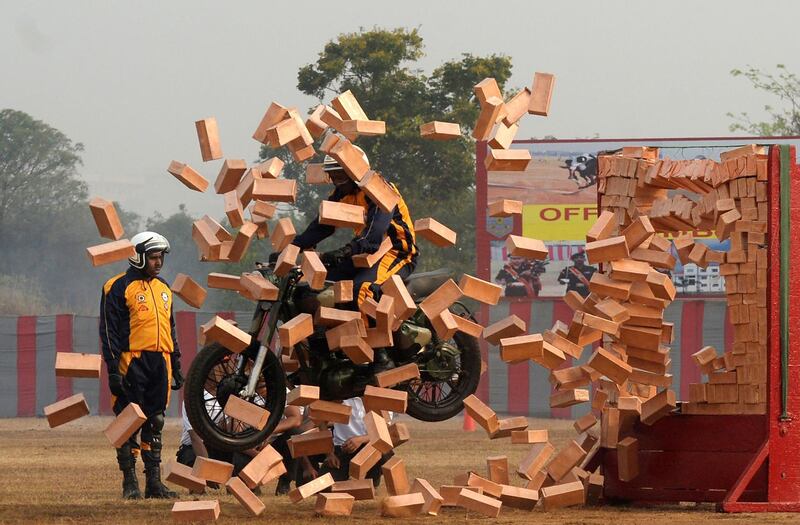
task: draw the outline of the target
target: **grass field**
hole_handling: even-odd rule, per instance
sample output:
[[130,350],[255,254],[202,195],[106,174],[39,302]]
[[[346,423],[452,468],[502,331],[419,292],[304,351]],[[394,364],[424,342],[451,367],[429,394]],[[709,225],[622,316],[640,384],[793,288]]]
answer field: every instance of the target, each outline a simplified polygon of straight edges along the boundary
[[[120,499],[121,475],[116,466],[114,451],[101,432],[111,419],[102,417],[88,417],[56,429],[49,429],[44,419],[0,419],[0,523],[55,523],[158,524],[169,523],[172,501],[145,501],[126,502]],[[220,523],[358,523],[369,524],[411,522],[420,523],[461,523],[468,522],[575,524],[695,524],[699,522],[752,523],[798,523],[797,515],[784,514],[760,515],[728,515],[716,513],[712,506],[681,505],[649,508],[612,506],[568,509],[547,513],[538,508],[533,513],[505,508],[496,521],[457,509],[446,509],[437,517],[402,520],[380,518],[378,500],[357,503],[352,517],[335,519],[314,517],[314,498],[295,505],[286,497],[274,497],[274,483],[261,490],[268,510],[254,519],[224,490],[211,490],[201,499],[219,499],[221,504]],[[466,433],[460,430],[460,420],[431,424],[408,420],[412,440],[397,449],[397,454],[406,461],[409,478],[424,477],[436,486],[452,482],[454,475],[467,470],[485,472],[485,456],[507,454],[512,465],[517,463],[526,450],[526,446],[511,446],[508,439],[489,441],[483,432]],[[570,421],[546,420],[531,420],[531,428],[549,428],[552,442],[557,445],[574,436]],[[180,420],[170,419],[165,430],[164,458],[173,460],[179,436]],[[178,490],[182,499],[190,499],[186,489],[171,487]],[[386,493],[382,485],[378,490],[378,499]],[[142,466],[138,461],[137,468],[143,483]]]

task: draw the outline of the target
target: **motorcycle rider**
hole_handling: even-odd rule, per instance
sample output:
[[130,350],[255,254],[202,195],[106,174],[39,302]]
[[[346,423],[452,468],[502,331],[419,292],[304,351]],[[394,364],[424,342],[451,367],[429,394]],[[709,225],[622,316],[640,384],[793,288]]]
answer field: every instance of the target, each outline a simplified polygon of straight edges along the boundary
[[[165,410],[170,400],[170,389],[179,390],[184,382],[180,364],[180,352],[177,341],[173,314],[172,293],[166,281],[159,276],[165,257],[170,248],[168,240],[156,232],[145,231],[131,238],[136,254],[128,259],[130,266],[127,271],[111,278],[104,284],[100,304],[100,334],[103,356],[107,366],[114,413],[118,414],[130,403],[138,404],[147,418],[141,429],[141,452],[146,474],[145,498],[174,498],[178,495],[161,483],[160,470],[162,444],[161,440]],[[136,453],[140,448],[137,442],[137,431],[116,453],[119,467],[123,474],[123,499],[140,499],[141,495],[135,469]]]
[[[414,226],[407,206],[401,195],[397,204],[391,212],[385,212],[351,179],[339,163],[333,157],[325,155],[323,168],[336,188],[326,200],[361,206],[365,213],[365,226],[355,230],[354,238],[338,249],[324,253],[319,257],[328,269],[327,279],[332,281],[353,280],[354,300],[348,307],[355,310],[367,297],[376,298],[380,293],[380,285],[396,273],[406,279],[413,271],[419,251],[416,245]],[[295,237],[291,243],[304,250],[311,249],[335,232],[334,226],[320,224],[318,215],[304,231]],[[386,235],[391,239],[392,248],[370,268],[359,268],[354,265],[352,257],[361,254],[370,254],[377,251]],[[384,349],[376,349],[374,359],[376,371],[393,367]],[[355,146],[368,164],[367,156],[361,149]],[[400,195],[395,184],[390,184],[391,188]]]

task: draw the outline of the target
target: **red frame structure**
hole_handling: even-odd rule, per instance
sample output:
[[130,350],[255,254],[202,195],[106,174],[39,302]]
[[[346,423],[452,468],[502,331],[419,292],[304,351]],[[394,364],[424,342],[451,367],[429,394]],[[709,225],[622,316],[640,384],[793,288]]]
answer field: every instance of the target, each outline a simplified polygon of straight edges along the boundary
[[[796,343],[800,334],[800,266],[791,263],[784,269],[781,265],[781,241],[788,242],[790,258],[800,260],[800,227],[791,227],[800,223],[800,171],[794,146],[772,144],[769,148],[769,283],[768,401],[766,415],[692,415],[673,413],[649,427],[638,422],[632,430],[639,443],[640,474],[633,481],[623,482],[617,478],[617,458],[615,450],[601,448],[589,468],[602,464],[605,477],[604,495],[607,499],[661,503],[685,501],[717,503],[720,510],[727,512],[800,512],[800,358],[800,347]],[[485,228],[488,203],[488,175],[484,166],[486,143],[480,142],[476,145],[476,204],[478,277],[489,279],[489,238]],[[788,394],[784,411],[781,398],[782,376],[781,344],[787,348]],[[788,294],[788,339],[782,343],[781,304],[782,294]],[[578,142],[621,142],[646,145],[650,142],[698,140],[692,139],[645,139],[587,140]],[[727,140],[743,140],[749,143],[769,144],[771,139],[795,139],[799,137],[718,137]],[[788,148],[789,175],[787,184],[781,184],[781,148]],[[788,232],[781,229],[781,209],[789,208]],[[784,290],[781,283],[781,270],[788,272],[788,286]],[[539,143],[564,141],[537,141],[517,141],[517,143]]]
[[[769,240],[769,307],[768,384],[769,396],[766,415],[690,415],[674,413],[649,427],[638,422],[632,431],[640,446],[640,475],[628,483],[617,479],[617,451],[601,449],[595,460],[595,464],[602,464],[605,475],[604,495],[609,499],[654,502],[696,501],[718,503],[721,510],[728,512],[800,512],[800,372],[800,348],[794,343],[800,333],[800,270],[794,265],[781,269],[780,241],[789,242],[790,255],[800,255],[800,227],[782,231],[780,219],[782,207],[789,206],[789,224],[798,224],[800,217],[800,168],[795,161],[795,148],[787,146],[790,172],[788,187],[781,187],[781,146],[771,146],[769,152],[770,195]],[[782,376],[781,345],[785,345],[788,352],[788,393],[784,415],[781,396]],[[788,341],[782,341],[780,307],[782,294],[788,294]],[[789,272],[789,288],[781,289],[781,270]]]

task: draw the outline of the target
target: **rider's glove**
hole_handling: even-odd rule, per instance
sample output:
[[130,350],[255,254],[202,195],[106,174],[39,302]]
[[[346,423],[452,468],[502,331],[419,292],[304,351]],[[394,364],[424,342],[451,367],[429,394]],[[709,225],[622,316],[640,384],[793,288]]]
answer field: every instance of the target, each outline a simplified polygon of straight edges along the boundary
[[280,252],[275,251],[277,252],[272,252],[269,256],[268,262],[271,264],[272,264],[276,263],[280,253]]
[[126,392],[125,389],[125,384],[123,376],[116,371],[114,371],[109,373],[109,388],[112,394],[117,397],[124,396]]
[[170,354],[172,373],[172,379],[174,383],[170,386],[172,390],[179,390],[183,385],[185,381],[184,377],[181,371],[181,366],[179,357],[174,354]]
[[320,257],[323,264],[328,268],[336,267],[352,256],[352,248],[349,243],[339,248],[339,249],[323,253]]

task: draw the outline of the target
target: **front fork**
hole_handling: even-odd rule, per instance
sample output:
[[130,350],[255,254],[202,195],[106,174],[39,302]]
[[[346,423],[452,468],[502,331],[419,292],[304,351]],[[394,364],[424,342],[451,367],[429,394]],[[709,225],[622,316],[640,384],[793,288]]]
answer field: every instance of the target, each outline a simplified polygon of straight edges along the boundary
[[[240,392],[239,396],[244,399],[252,399],[254,398],[256,386],[269,348],[262,344],[259,348],[250,377],[248,378],[248,382],[245,388]],[[241,362],[245,362],[243,358]],[[254,373],[257,369],[258,373]]]
[[[270,350],[271,343],[277,328],[277,323],[279,315],[281,301],[276,301],[271,306],[269,310],[265,315],[266,319],[262,324],[257,336],[257,340],[260,344],[254,362],[247,384],[244,389],[240,391],[239,396],[244,399],[251,399],[255,396],[256,388],[267,354]],[[244,375],[245,358],[241,356],[237,372]]]

